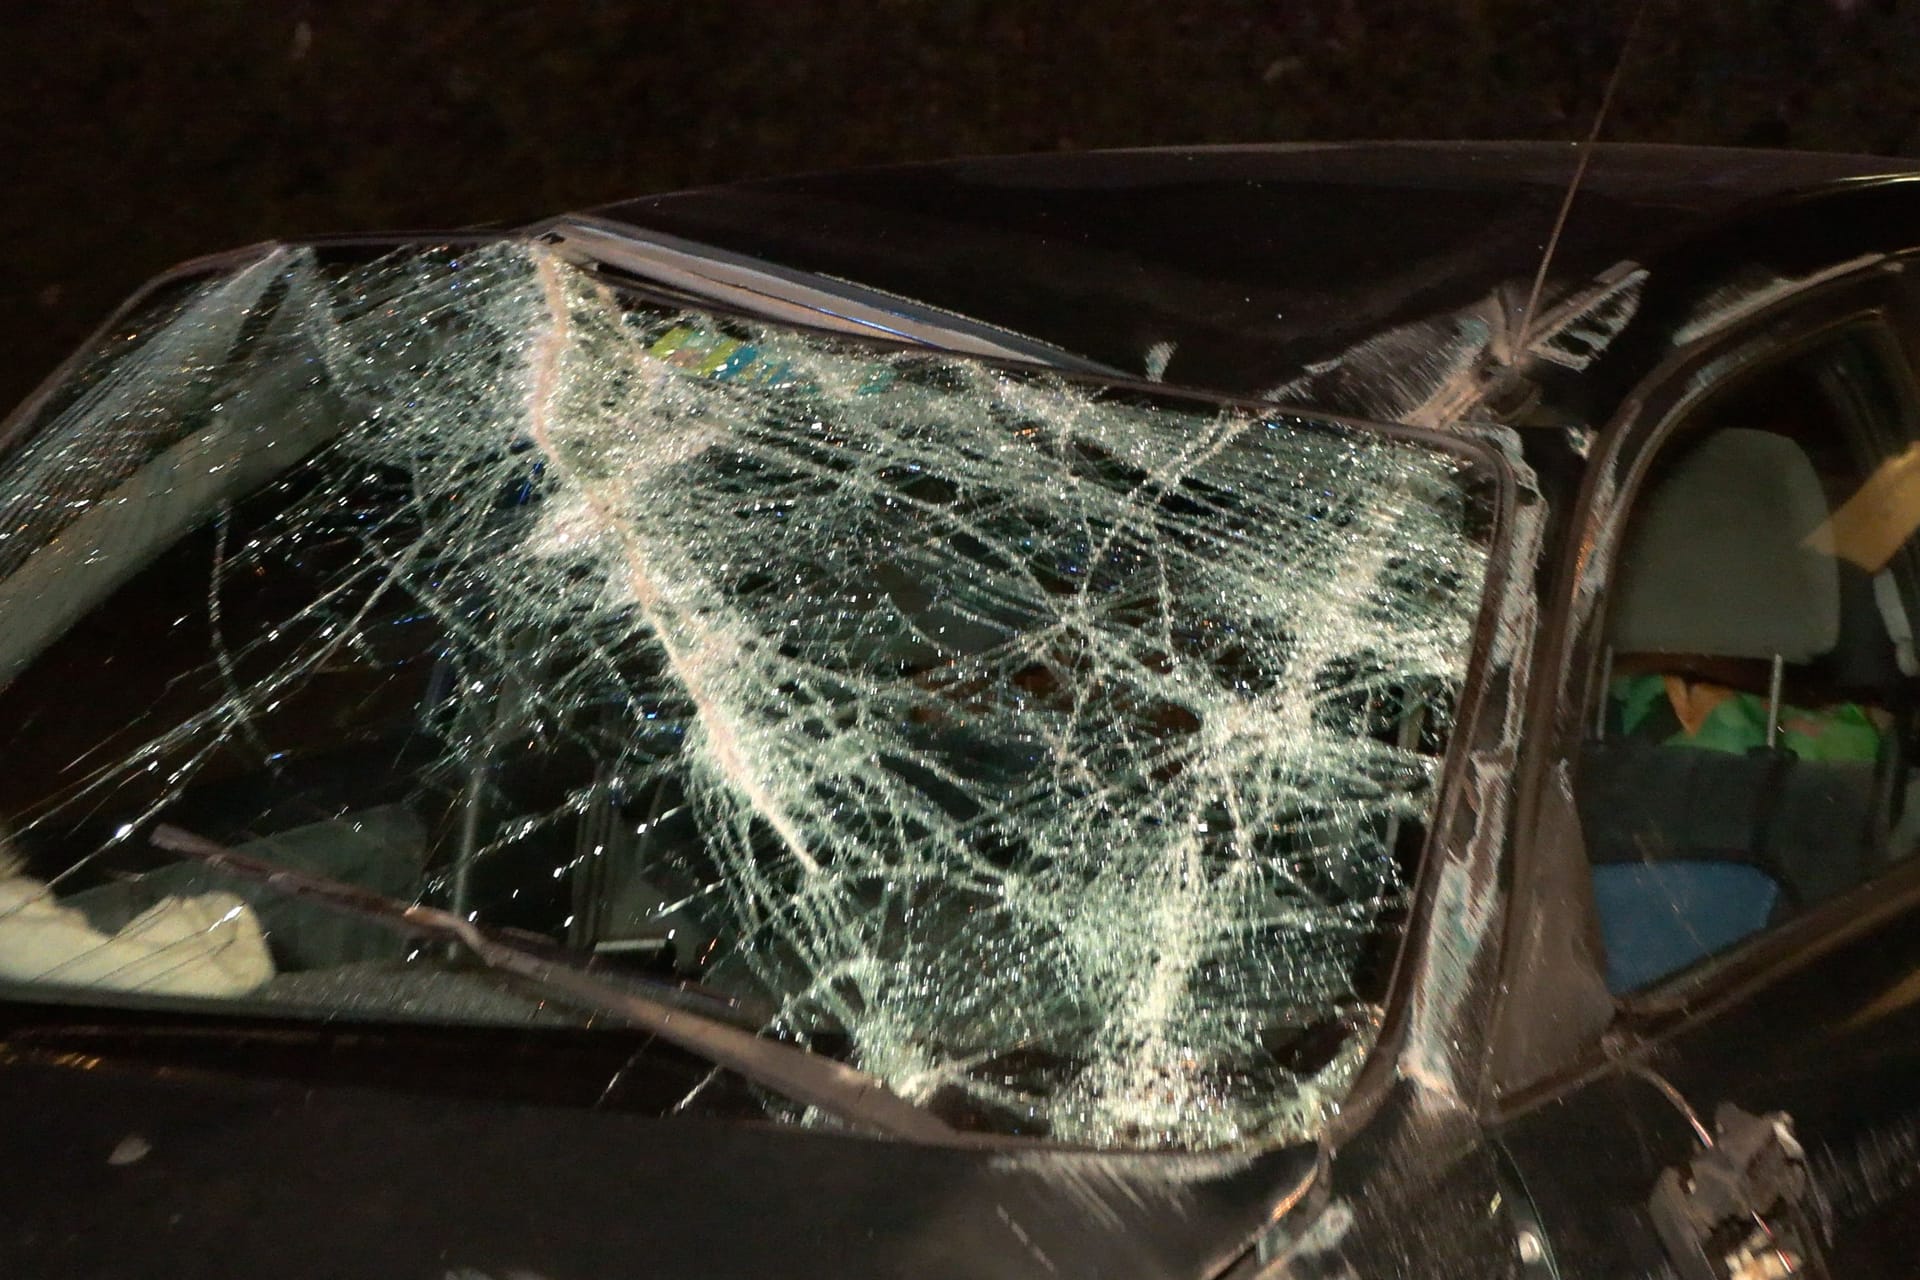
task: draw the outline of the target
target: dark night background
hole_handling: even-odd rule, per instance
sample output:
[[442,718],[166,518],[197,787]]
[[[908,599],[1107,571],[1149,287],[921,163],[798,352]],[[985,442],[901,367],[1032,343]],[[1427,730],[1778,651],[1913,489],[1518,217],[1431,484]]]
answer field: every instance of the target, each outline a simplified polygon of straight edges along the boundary
[[[9,1],[0,35],[0,125],[10,161],[0,205],[0,289],[9,359],[0,378],[0,400],[11,405],[141,280],[180,259],[252,241],[312,232],[510,222],[648,192],[791,171],[967,154],[1141,145],[1361,138],[1577,138],[1586,132],[1636,5],[1500,0],[1094,0],[783,0],[508,3],[365,0],[142,2],[132,0]],[[1920,0],[1649,0],[1604,136],[1617,140],[1799,147],[1920,157]]]

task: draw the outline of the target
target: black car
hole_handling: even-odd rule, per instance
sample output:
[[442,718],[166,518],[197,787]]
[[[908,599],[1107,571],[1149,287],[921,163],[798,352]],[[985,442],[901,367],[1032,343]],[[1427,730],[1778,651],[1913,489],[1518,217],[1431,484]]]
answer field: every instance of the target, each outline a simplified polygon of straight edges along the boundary
[[1920,1270],[1920,352],[1920,177],[1875,159],[1672,148],[1406,144],[1150,151],[969,161],[772,181],[648,198],[507,232],[270,244],[188,265],[147,287],[0,429],[0,1273],[52,1277],[1210,1276],[1855,1277]]

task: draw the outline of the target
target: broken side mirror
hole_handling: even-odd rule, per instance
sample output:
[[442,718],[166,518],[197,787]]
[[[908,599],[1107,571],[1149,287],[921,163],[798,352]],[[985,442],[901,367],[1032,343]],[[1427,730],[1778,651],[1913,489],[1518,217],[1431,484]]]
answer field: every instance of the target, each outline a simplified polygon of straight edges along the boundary
[[1803,1151],[1793,1132],[1791,1117],[1779,1112],[1756,1116],[1724,1102],[1717,1110],[1710,1142],[1704,1131],[1686,1168],[1667,1168],[1656,1181],[1648,1209],[1662,1244],[1681,1280],[1782,1280],[1786,1277],[1826,1277],[1814,1215],[1809,1210],[1811,1185]]

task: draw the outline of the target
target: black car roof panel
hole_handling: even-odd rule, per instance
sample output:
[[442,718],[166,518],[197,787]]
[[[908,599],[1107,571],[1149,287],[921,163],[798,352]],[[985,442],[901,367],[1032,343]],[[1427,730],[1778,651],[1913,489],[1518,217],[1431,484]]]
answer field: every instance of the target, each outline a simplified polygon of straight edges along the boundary
[[[645,198],[597,210],[600,216],[896,293],[1030,335],[1120,369],[1146,371],[1153,349],[1171,344],[1178,364],[1168,379],[1225,391],[1256,392],[1383,329],[1467,306],[1503,283],[1531,278],[1577,161],[1577,147],[1555,143],[1370,143],[1103,152],[953,161],[777,179]],[[1605,144],[1597,149],[1558,251],[1547,298],[1623,259],[1644,257],[1719,216],[1756,201],[1843,181],[1903,172],[1904,162],[1853,156]]]

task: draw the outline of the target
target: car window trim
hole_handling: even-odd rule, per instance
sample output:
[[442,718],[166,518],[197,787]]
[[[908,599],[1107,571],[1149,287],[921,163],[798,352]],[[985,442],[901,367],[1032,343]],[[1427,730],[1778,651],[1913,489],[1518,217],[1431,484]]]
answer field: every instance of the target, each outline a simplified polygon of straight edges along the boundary
[[898,342],[962,355],[1034,365],[1103,378],[1128,376],[1124,371],[1002,327],[869,286],[791,268],[669,234],[587,214],[574,214],[531,228],[528,234],[551,245],[562,257],[577,264],[614,269],[636,279],[764,319],[859,338]]

